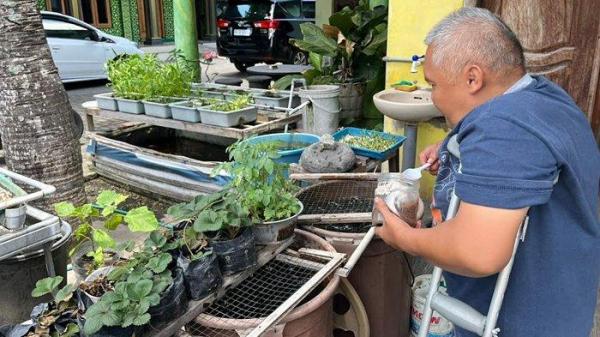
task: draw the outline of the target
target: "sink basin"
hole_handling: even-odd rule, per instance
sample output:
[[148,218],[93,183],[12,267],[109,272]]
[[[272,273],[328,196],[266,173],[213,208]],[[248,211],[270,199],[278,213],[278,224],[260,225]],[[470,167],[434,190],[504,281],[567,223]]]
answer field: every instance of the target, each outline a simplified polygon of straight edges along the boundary
[[373,96],[373,100],[376,107],[380,112],[392,119],[407,122],[420,122],[427,121],[433,118],[442,116],[441,114],[433,104],[430,91],[421,89],[410,92],[406,92],[393,89],[388,89],[378,93]]

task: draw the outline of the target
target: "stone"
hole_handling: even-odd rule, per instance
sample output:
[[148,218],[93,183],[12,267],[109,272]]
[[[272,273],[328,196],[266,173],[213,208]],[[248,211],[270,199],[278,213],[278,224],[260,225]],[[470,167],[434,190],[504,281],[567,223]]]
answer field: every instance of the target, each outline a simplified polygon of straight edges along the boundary
[[356,157],[350,146],[344,143],[335,142],[331,135],[327,134],[322,136],[319,142],[311,145],[303,151],[299,162],[301,167],[306,171],[312,173],[342,173],[351,170],[354,166],[356,161]]

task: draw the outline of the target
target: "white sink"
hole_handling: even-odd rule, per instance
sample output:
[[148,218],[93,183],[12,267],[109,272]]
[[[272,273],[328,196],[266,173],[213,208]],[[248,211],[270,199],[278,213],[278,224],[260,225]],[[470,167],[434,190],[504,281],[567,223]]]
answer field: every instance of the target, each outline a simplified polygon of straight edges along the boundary
[[410,92],[406,92],[393,89],[388,89],[377,93],[373,96],[373,100],[376,107],[380,112],[392,119],[407,122],[420,122],[427,121],[433,118],[442,116],[441,114],[433,104],[430,91],[421,89]]

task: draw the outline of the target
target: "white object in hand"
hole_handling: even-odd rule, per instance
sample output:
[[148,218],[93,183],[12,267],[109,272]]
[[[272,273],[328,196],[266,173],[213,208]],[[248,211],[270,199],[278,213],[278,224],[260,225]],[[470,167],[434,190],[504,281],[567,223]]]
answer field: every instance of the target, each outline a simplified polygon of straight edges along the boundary
[[417,180],[421,179],[422,176],[421,171],[428,168],[432,165],[431,163],[427,163],[417,168],[407,169],[403,172],[402,171],[402,176],[407,179],[410,180]]

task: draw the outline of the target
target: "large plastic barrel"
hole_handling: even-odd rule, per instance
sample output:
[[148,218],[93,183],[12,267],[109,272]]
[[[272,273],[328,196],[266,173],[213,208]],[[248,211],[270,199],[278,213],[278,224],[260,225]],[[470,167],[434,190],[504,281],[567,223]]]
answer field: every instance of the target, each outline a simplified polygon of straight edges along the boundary
[[[0,262],[0,325],[19,323],[29,319],[30,312],[35,305],[49,299],[47,298],[32,298],[31,293],[34,288],[37,281],[43,278],[48,277],[43,250],[39,249],[34,251],[27,252],[22,254]],[[56,275],[63,276],[66,281],[68,248],[72,233],[71,227],[67,222],[62,222],[62,237],[53,244],[52,249],[52,253]]]

